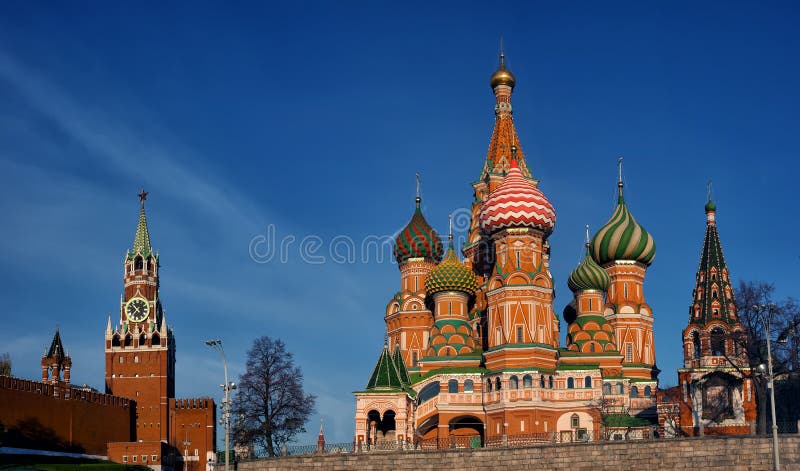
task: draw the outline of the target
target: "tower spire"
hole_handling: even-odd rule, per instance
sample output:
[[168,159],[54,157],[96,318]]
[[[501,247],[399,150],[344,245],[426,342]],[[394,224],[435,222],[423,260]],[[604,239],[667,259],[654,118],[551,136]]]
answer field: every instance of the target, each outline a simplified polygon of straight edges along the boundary
[[453,243],[453,217],[451,213],[448,217],[449,221],[448,239],[450,247],[452,247]]
[[421,198],[421,180],[420,173],[415,173],[416,179],[416,199],[415,197],[416,208],[418,209],[420,208]]
[[152,250],[145,210],[145,200],[147,199],[148,193],[143,189],[138,195],[141,203],[138,222],[133,244],[131,255],[140,254],[144,256],[152,255]]

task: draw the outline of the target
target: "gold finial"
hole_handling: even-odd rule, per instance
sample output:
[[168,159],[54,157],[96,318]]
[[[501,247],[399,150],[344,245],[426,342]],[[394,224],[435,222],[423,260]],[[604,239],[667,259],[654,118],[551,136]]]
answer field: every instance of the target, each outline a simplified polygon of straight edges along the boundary
[[621,156],[619,157],[618,158],[618,181],[619,197],[622,198],[623,194],[623,186],[622,169],[623,157]]
[[585,227],[585,244],[587,248],[589,247],[590,243],[590,234],[589,227],[588,223]]
[[500,63],[498,69],[491,75],[490,82],[491,88],[494,89],[498,86],[503,85],[508,86],[513,89],[515,85],[515,78],[511,71],[506,68],[505,61],[505,55],[504,53],[501,39]]

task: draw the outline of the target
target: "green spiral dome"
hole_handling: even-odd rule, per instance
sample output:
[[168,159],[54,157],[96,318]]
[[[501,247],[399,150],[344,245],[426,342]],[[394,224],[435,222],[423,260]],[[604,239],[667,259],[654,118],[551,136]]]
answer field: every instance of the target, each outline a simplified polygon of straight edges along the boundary
[[473,272],[459,260],[451,243],[448,248],[442,261],[431,271],[426,280],[425,285],[427,294],[431,295],[438,292],[449,291],[458,291],[466,293],[470,295],[474,295],[478,286],[477,280]]
[[420,207],[420,199],[417,198],[415,211],[410,221],[398,235],[395,241],[394,254],[398,264],[402,264],[413,258],[422,258],[428,261],[437,262],[442,259],[443,245],[441,240],[436,232],[428,223],[422,214]]
[[587,252],[585,257],[581,263],[571,272],[568,278],[568,287],[574,293],[578,291],[589,290],[595,290],[606,291],[610,284],[610,277],[591,257],[588,246],[587,247]]
[[617,206],[611,218],[595,235],[590,245],[590,253],[595,262],[601,266],[611,262],[621,260],[636,261],[649,266],[655,257],[656,250],[655,243],[652,237],[634,218],[629,211],[621,194],[620,194]]

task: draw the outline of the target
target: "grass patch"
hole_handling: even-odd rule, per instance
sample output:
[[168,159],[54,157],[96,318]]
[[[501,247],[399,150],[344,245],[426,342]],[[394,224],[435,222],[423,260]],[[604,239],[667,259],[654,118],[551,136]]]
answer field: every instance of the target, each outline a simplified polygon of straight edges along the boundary
[[0,470],[7,469],[25,469],[45,471],[65,471],[74,470],[97,471],[148,471],[149,468],[138,465],[125,465],[109,461],[55,456],[0,454]]

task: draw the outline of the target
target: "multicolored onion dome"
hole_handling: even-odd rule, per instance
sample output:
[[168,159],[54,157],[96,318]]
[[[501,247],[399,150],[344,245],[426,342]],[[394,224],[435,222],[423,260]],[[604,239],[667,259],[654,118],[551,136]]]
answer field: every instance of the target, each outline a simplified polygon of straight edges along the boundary
[[490,84],[492,89],[493,89],[500,85],[505,85],[510,87],[513,89],[515,85],[515,78],[511,71],[506,68],[504,62],[504,55],[502,52],[500,55],[500,64],[498,68],[492,75],[490,79]]
[[610,284],[610,277],[592,258],[589,252],[589,248],[587,243],[587,252],[585,257],[581,263],[571,272],[568,278],[568,287],[573,293],[585,290],[595,290],[606,291]]
[[469,323],[463,320],[455,319],[443,319],[435,322],[430,331],[430,336],[429,347],[426,353],[427,356],[437,356],[442,357],[473,353],[477,347],[474,338],[473,331]]
[[474,295],[478,287],[478,282],[473,272],[459,260],[451,243],[443,259],[430,273],[427,278],[425,283],[426,293],[429,295],[439,292],[448,291],[458,291],[466,293],[470,295]]
[[510,169],[502,182],[490,195],[482,207],[480,215],[480,222],[482,230],[488,234],[502,229],[514,227],[528,227],[540,229],[548,234],[553,231],[556,218],[556,214],[552,205],[540,190],[530,180],[526,179],[519,167],[516,160],[512,160]]
[[649,266],[655,257],[656,249],[652,236],[640,225],[636,221],[626,206],[620,190],[620,194],[617,206],[611,218],[595,235],[590,246],[590,252],[595,262],[602,266],[608,263],[619,260],[637,261]]
[[437,233],[427,222],[422,214],[420,207],[420,199],[417,198],[415,212],[407,226],[399,233],[396,239],[394,249],[394,254],[398,264],[402,264],[412,258],[423,258],[428,261],[437,262],[442,259],[443,249],[443,245]]

